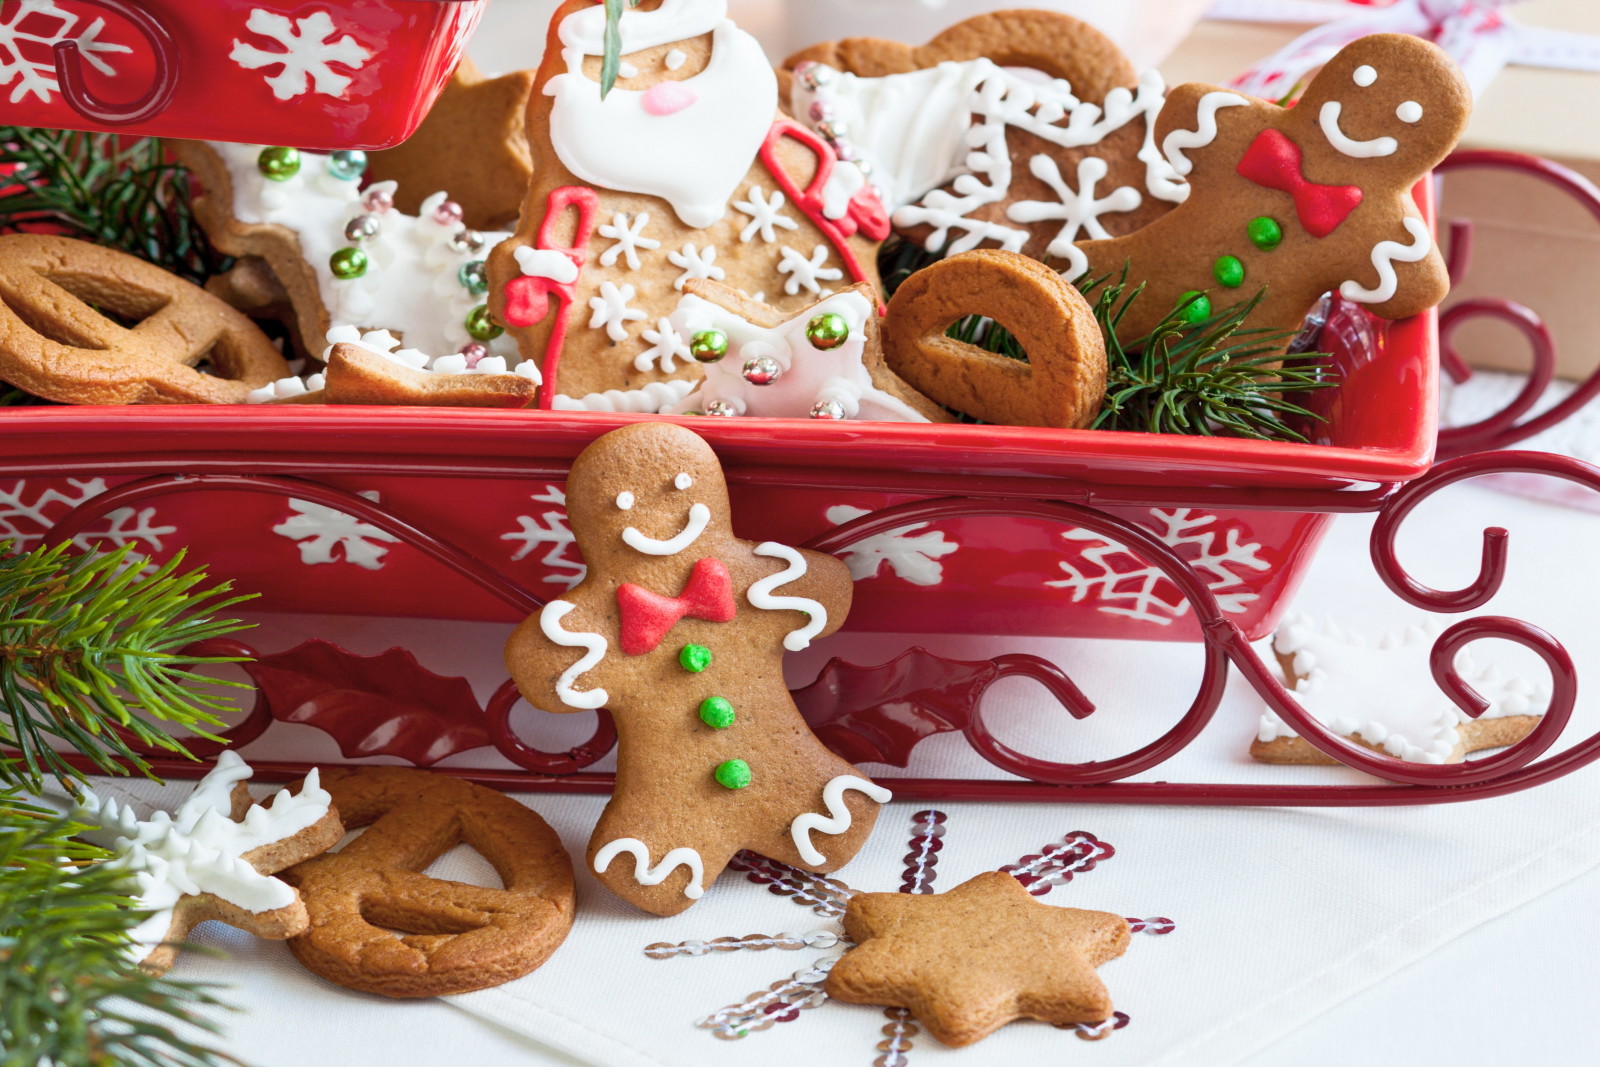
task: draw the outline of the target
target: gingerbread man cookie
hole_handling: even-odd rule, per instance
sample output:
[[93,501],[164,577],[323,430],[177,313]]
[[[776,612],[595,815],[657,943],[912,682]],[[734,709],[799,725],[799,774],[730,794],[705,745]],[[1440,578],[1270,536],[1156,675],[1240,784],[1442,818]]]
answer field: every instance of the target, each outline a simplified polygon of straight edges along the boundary
[[622,8],[620,78],[606,95],[599,82],[605,33],[605,6],[595,0],[568,0],[554,14],[548,46],[528,108],[527,135],[538,163],[515,236],[498,247],[489,259],[493,311],[516,334],[524,359],[540,361],[547,385],[541,406],[656,411],[669,396],[662,383],[698,379],[698,364],[673,358],[687,344],[670,319],[688,280],[724,281],[788,314],[859,281],[877,285],[875,252],[890,230],[887,215],[858,167],[840,159],[824,140],[779,112],[777,77],[756,40],[726,17],[726,0],[660,0]]
[[1147,287],[1118,325],[1124,342],[1140,339],[1189,292],[1209,290],[1243,298],[1266,288],[1251,324],[1292,334],[1321,294],[1333,290],[1384,319],[1411,316],[1437,304],[1448,291],[1448,274],[1428,227],[1411,200],[1411,188],[1454,147],[1468,119],[1471,97],[1466,81],[1446,53],[1430,43],[1408,35],[1380,34],[1358,39],[1335,55],[1290,108],[1215,87],[1191,83],[1171,91],[1157,123],[1157,137],[1168,160],[1188,179],[1192,192],[1182,205],[1145,228],[1122,237],[1079,245],[1096,274],[1118,274],[1127,263],[1130,279]]
[[782,672],[782,656],[838,629],[850,607],[849,569],[833,557],[769,542],[758,545],[733,536],[724,473],[708,444],[679,425],[651,422],[630,425],[599,438],[576,459],[567,487],[570,523],[589,568],[585,581],[519,626],[506,647],[507,665],[529,703],[554,712],[609,708],[618,732],[616,788],[590,839],[587,864],[614,893],[655,915],[675,915],[693,904],[739,850],[748,849],[809,871],[832,871],[847,862],[864,843],[889,792],[826,749],[809,730],[791,699]]

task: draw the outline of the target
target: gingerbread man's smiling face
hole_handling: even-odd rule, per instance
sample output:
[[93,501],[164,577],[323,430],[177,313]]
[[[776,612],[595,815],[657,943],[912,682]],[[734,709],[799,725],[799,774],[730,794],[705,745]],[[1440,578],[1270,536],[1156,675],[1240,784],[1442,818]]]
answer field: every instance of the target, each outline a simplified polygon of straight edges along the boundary
[[1343,49],[1317,74],[1294,109],[1299,121],[1312,124],[1318,132],[1300,139],[1308,150],[1318,140],[1333,152],[1318,152],[1320,158],[1340,160],[1353,167],[1377,167],[1416,176],[1432,167],[1453,147],[1470,109],[1470,91],[1455,64],[1436,46],[1407,35],[1381,34],[1360,39]]
[[646,557],[666,558],[690,551],[690,558],[709,553],[707,541],[730,532],[727,491],[721,468],[712,450],[697,436],[671,424],[654,424],[634,432],[645,443],[629,452],[624,462],[612,454],[596,453],[610,460],[603,466],[580,458],[573,468],[567,491],[570,521],[580,543],[623,547]]

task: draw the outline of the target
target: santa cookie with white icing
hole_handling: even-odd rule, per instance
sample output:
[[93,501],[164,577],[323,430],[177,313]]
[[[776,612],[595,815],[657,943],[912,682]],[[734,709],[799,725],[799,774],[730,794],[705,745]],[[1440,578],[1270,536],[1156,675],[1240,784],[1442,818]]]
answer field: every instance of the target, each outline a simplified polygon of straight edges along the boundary
[[590,867],[615,894],[656,915],[673,915],[691,906],[741,848],[814,872],[834,871],[859,851],[889,793],[821,745],[790,699],[782,669],[783,656],[839,629],[851,604],[852,585],[847,566],[830,556],[770,542],[757,544],[733,536],[725,480],[716,456],[702,439],[678,425],[636,423],[598,438],[575,461],[567,487],[571,525],[589,569],[585,581],[518,627],[506,647],[507,665],[528,702],[555,713],[609,708],[618,733],[616,790],[592,834],[587,854]]
[[1382,318],[1405,318],[1437,305],[1449,290],[1448,273],[1430,232],[1412,200],[1411,190],[1455,145],[1467,122],[1472,101],[1466,81],[1448,55],[1430,42],[1406,35],[1382,34],[1360,38],[1334,55],[1291,108],[1202,84],[1186,84],[1171,91],[1157,122],[1157,137],[1166,157],[1190,183],[1191,195],[1170,213],[1127,236],[1079,244],[1095,274],[1118,274],[1127,263],[1129,280],[1147,286],[1119,323],[1118,334],[1127,343],[1143,336],[1187,294],[1208,291],[1210,303],[1237,302],[1266,289],[1251,325],[1292,334],[1321,295],[1331,290]]
[[568,0],[554,14],[547,51],[529,103],[527,129],[536,167],[517,233],[494,251],[489,262],[493,311],[515,333],[525,359],[538,361],[546,374],[541,406],[654,412],[686,394],[700,374],[687,342],[669,320],[688,281],[700,278],[722,281],[789,313],[859,281],[878,285],[874,254],[889,230],[887,215],[859,168],[838,158],[826,142],[779,111],[778,80],[758,42],[727,18],[726,0],[648,0],[622,9],[619,76],[608,93],[601,86],[607,10],[597,0]]

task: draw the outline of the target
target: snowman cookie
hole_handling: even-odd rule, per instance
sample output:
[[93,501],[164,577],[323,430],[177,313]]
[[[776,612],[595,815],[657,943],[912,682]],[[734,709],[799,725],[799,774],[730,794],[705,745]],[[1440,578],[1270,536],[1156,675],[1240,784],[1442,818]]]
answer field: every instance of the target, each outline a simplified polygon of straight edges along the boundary
[[587,864],[610,890],[648,912],[671,916],[691,906],[742,848],[812,871],[833,871],[860,849],[889,793],[824,747],[801,718],[783,678],[782,656],[838,629],[850,607],[852,588],[848,567],[832,557],[771,542],[756,544],[733,536],[724,476],[712,449],[691,431],[668,423],[642,422],[608,433],[586,448],[574,464],[566,488],[571,526],[589,568],[585,581],[520,625],[506,645],[506,663],[528,702],[552,712],[609,708],[618,733],[616,788],[589,841]]
[[621,62],[616,85],[603,95],[600,79],[606,22],[604,5],[593,0],[568,0],[554,14],[547,51],[529,102],[526,128],[537,165],[516,233],[490,256],[491,308],[516,336],[524,359],[540,361],[547,385],[541,406],[658,411],[660,403],[683,396],[662,384],[699,378],[698,364],[678,358],[687,343],[670,320],[685,286],[695,278],[724,282],[788,314],[859,282],[877,285],[875,252],[890,230],[887,215],[858,167],[840,158],[824,139],[780,113],[777,78],[755,38],[728,20],[726,0],[663,0],[652,6],[624,6],[620,20]]
[[1127,264],[1130,280],[1147,286],[1119,323],[1118,334],[1127,343],[1143,336],[1188,293],[1209,290],[1212,306],[1241,301],[1265,288],[1252,324],[1291,334],[1320,296],[1330,290],[1385,319],[1411,316],[1438,304],[1448,290],[1448,274],[1431,232],[1412,201],[1411,189],[1454,147],[1469,117],[1471,93],[1459,69],[1439,47],[1408,35],[1380,34],[1357,39],[1334,56],[1289,109],[1221,88],[1189,83],[1170,92],[1157,123],[1156,137],[1166,156],[1192,189],[1184,204],[1144,228],[1124,236],[1079,244],[1093,273],[1118,275]]

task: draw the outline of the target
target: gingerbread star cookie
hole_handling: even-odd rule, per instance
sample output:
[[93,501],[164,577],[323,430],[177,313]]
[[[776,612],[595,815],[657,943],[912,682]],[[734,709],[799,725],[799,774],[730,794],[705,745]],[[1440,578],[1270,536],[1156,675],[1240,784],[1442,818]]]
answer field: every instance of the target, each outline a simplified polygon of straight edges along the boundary
[[1099,1023],[1112,1015],[1112,1000],[1094,969],[1125,952],[1130,936],[1127,920],[1109,913],[1051,906],[1036,900],[1010,873],[986,872],[943,894],[866,893],[851,897],[844,918],[845,934],[857,944],[834,965],[824,985],[830,997],[846,1002],[907,1008],[936,1039],[954,1048],[972,1044],[1016,1019],[1033,1018],[1054,1024]]
[[408,214],[420,214],[422,199],[440,190],[449,190],[462,207],[464,224],[476,230],[498,229],[514,224],[533,169],[523,119],[534,78],[534,71],[517,71],[494,78],[485,77],[469,58],[464,58],[416,132],[402,144],[370,155],[369,177],[374,181],[396,181],[395,207]]
[[344,828],[314,769],[295,795],[283,789],[266,805],[252,802],[245,783],[254,772],[236,753],[225,750],[189,798],[173,813],[159,812],[141,820],[127,807],[87,792],[78,797],[68,817],[91,828],[79,835],[115,853],[104,865],[127,874],[132,898],[151,914],[133,930],[130,956],[147,972],[160,975],[172,966],[183,938],[200,922],[214,918],[263,938],[282,940],[304,931],[310,923],[305,906],[296,890],[272,875],[329,849],[343,837]]
[[[1548,679],[1533,681],[1507,672],[1498,665],[1479,661],[1468,648],[1457,653],[1456,672],[1490,705],[1476,720],[1465,715],[1433,681],[1427,655],[1440,630],[1433,622],[1371,639],[1346,630],[1330,620],[1319,622],[1306,614],[1287,618],[1274,635],[1273,648],[1290,690],[1306,712],[1334,732],[1372,750],[1417,763],[1459,763],[1471,752],[1508,746],[1524,739],[1537,725],[1551,700]],[[1332,764],[1336,762],[1299,736],[1272,711],[1263,714],[1250,755],[1263,762],[1293,764]]]

